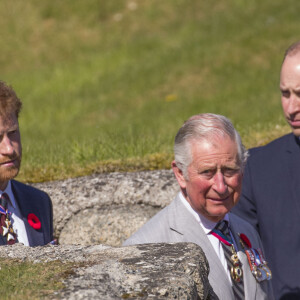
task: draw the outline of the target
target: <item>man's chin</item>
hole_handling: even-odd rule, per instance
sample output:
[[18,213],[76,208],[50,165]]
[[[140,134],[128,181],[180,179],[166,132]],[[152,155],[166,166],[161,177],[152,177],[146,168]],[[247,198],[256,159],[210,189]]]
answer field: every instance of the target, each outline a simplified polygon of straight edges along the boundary
[[11,168],[1,172],[0,170],[0,182],[3,182],[8,181],[14,178],[18,175],[19,172],[19,168],[13,167],[15,168]]
[[216,221],[216,222],[222,220],[225,216],[228,212],[229,214],[231,207],[229,210],[228,208],[224,206],[221,206],[211,210],[210,212],[210,216],[211,220]]
[[300,127],[292,127],[292,131],[295,136],[300,137]]
[[227,210],[224,210],[216,212],[211,212],[208,216],[207,218],[211,220],[212,221],[217,222],[223,219],[225,216],[229,211]]

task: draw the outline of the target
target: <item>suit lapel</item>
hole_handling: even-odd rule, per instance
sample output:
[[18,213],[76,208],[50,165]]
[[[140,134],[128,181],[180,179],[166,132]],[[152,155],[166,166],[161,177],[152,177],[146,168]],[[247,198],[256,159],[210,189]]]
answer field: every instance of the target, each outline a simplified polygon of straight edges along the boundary
[[34,207],[33,209],[32,204],[28,198],[27,197],[23,195],[21,190],[19,189],[18,184],[16,181],[12,180],[11,183],[14,196],[20,210],[21,215],[24,223],[27,235],[28,241],[30,246],[43,245],[44,243],[44,239],[43,232],[33,229],[28,222],[27,218],[28,214],[34,212]]
[[210,268],[209,279],[215,291],[219,290],[219,296],[222,290],[223,295],[227,295],[229,299],[233,298],[233,292],[232,294],[231,284],[228,279],[228,277],[221,262],[209,240],[201,226],[197,221],[191,214],[184,205],[181,201],[178,194],[174,201],[173,216],[171,219],[172,221],[170,224],[170,229],[182,235],[184,242],[192,242],[199,245],[201,247],[205,254],[209,263]]

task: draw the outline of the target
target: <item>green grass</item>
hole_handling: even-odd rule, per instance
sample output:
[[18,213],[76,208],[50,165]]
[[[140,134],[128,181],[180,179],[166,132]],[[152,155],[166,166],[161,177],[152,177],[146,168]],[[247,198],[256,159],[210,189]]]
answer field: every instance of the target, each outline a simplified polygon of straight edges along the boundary
[[223,114],[231,119],[240,132],[247,147],[261,145],[289,131],[282,115],[278,83],[280,66],[284,50],[299,37],[299,0],[277,0],[253,1],[230,0],[226,1],[180,0],[151,1],[97,0],[7,1],[0,1],[1,79],[13,85],[25,105],[20,118],[23,146],[23,164],[19,179],[28,182],[58,179],[98,172],[170,168],[174,135],[185,120],[195,113],[208,112]]
[[6,300],[11,300],[9,299],[18,300],[41,299],[64,287],[62,281],[75,271],[72,270],[77,266],[70,263],[64,263],[57,261],[42,263],[22,262],[17,260],[7,259],[0,259],[0,277],[1,299]]

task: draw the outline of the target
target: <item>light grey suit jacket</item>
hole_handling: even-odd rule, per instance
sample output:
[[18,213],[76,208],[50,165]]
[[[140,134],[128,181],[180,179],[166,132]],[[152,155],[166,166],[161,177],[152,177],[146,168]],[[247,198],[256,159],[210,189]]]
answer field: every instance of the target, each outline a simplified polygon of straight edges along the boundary
[[[210,266],[209,281],[214,291],[220,299],[228,300],[234,298],[230,282],[226,273],[214,249],[201,226],[186,208],[177,195],[174,201],[168,206],[158,213],[128,239],[124,242],[123,246],[147,243],[161,243],[165,242],[169,243],[178,242],[191,242],[200,246],[203,250],[206,256]],[[238,233],[245,233],[251,242],[253,248],[262,248],[261,242],[257,233],[251,225],[235,215],[230,214],[230,224],[232,232],[239,248],[238,255],[242,264],[244,279],[245,299],[249,300],[255,299],[259,300],[266,299],[273,299],[272,291],[270,281],[265,281],[259,284],[252,274],[248,263],[246,254],[242,250],[240,243],[238,243],[239,239]]]

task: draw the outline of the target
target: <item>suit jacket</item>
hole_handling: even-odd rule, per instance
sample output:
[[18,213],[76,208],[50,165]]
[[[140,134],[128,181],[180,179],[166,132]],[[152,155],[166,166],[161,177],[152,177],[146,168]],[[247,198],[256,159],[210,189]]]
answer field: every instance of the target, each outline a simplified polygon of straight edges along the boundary
[[[53,222],[52,203],[49,197],[45,192],[11,179],[12,190],[20,210],[21,215],[25,225],[26,233],[27,231],[28,241],[30,246],[39,246],[44,245],[48,243],[53,240]],[[27,217],[29,213],[33,213],[37,216],[41,223],[41,228],[37,230],[30,226],[28,222]],[[0,245],[4,245],[3,237],[1,235],[0,241]]]
[[[203,250],[206,256],[210,266],[209,281],[214,291],[220,299],[228,300],[234,298],[230,282],[222,264],[214,249],[199,223],[190,213],[181,201],[178,195],[172,203],[157,214],[127,240],[123,244],[124,246],[129,245],[146,243],[177,242],[191,242],[199,245]],[[272,295],[270,283],[265,281],[260,284],[257,283],[250,270],[245,253],[239,247],[238,255],[242,264],[244,275],[244,279],[245,299],[272,299]],[[254,248],[260,248],[261,244],[258,235],[252,226],[235,215],[230,215],[230,224],[235,240],[239,241],[238,233],[243,233],[247,235],[251,242]]]
[[300,154],[299,139],[292,134],[288,134],[272,142],[266,146],[250,149],[250,155],[246,167],[243,180],[243,184],[242,195],[238,204],[232,211],[251,223],[256,227],[261,237],[265,251],[266,258],[273,273],[273,278],[272,282],[274,293],[276,299],[300,299],[300,228],[299,224],[300,208]]

